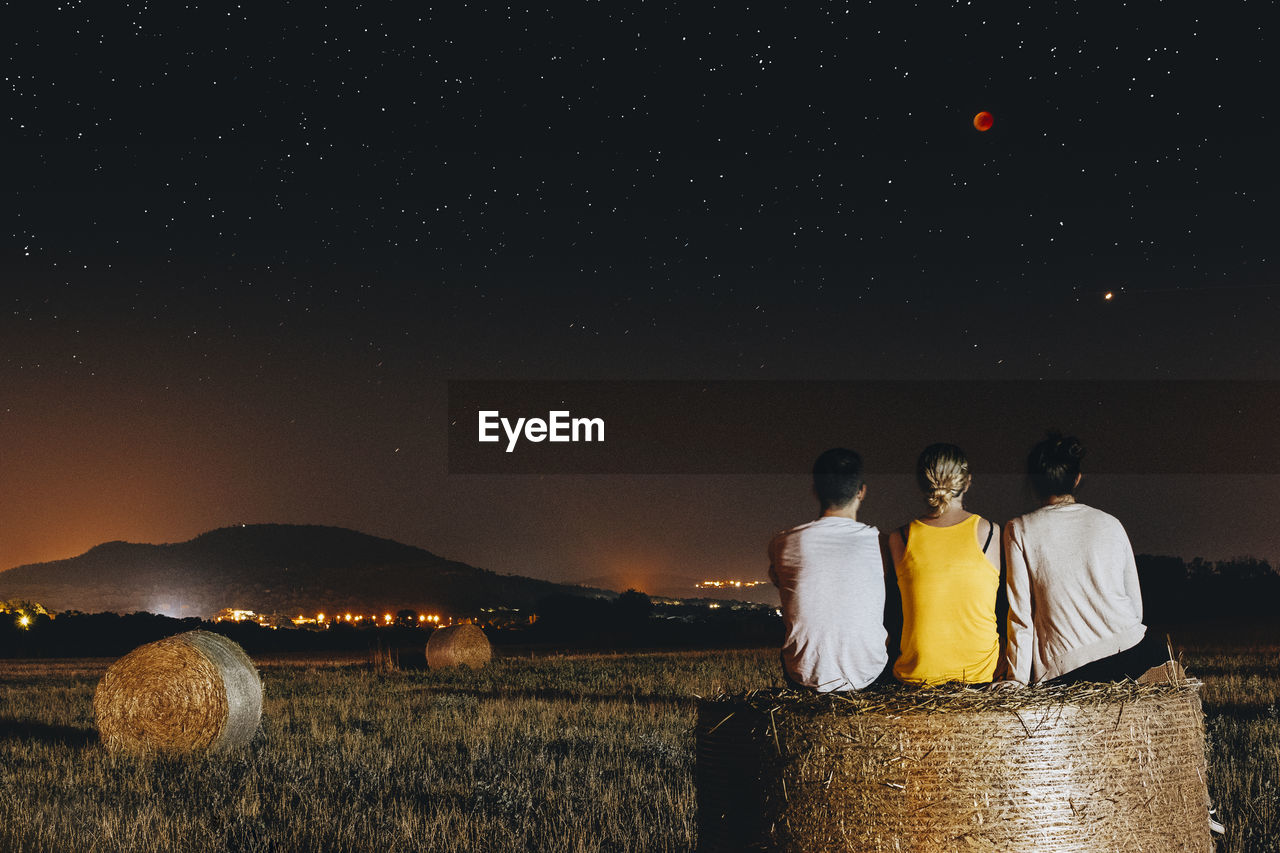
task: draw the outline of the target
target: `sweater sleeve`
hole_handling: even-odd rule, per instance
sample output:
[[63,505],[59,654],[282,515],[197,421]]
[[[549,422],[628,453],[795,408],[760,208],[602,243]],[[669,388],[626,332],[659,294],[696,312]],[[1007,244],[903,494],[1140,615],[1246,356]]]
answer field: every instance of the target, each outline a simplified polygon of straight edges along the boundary
[[1030,683],[1034,645],[1034,632],[1031,596],[1031,584],[1024,550],[1012,520],[1006,527],[1004,533],[1004,546],[1006,555],[1008,610],[1008,625],[1006,653],[1006,678],[1025,684]]
[[1124,589],[1126,595],[1132,604],[1135,616],[1138,622],[1142,622],[1144,609],[1135,559],[1131,544],[1125,532],[1121,526],[1120,533],[1125,564],[1123,569]]

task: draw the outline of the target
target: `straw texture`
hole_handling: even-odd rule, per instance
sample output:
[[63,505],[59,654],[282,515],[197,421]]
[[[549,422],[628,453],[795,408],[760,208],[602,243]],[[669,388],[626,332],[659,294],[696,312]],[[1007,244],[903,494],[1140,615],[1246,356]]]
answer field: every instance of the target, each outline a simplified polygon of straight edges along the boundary
[[1208,825],[1203,718],[1196,681],[1178,685],[1088,684],[999,692],[951,687],[928,689],[876,688],[859,694],[816,694],[773,690],[701,702],[696,732],[699,839],[701,851],[998,851],[1050,853],[1213,851]]
[[472,669],[479,669],[489,662],[492,656],[492,649],[489,641],[481,628],[470,624],[463,624],[436,629],[430,636],[426,648],[427,663],[430,669],[452,666],[464,665]]
[[97,686],[92,704],[102,744],[112,751],[160,751],[164,752],[221,751],[248,744],[257,730],[261,719],[262,688],[255,666],[236,643],[216,633],[192,631],[139,647],[111,665]]

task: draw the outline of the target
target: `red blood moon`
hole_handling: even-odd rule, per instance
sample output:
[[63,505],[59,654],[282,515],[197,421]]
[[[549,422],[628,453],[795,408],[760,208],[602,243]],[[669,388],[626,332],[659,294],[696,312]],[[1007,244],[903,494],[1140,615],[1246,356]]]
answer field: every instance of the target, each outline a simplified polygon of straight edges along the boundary
[[994,120],[992,114],[986,111],[983,111],[976,114],[973,119],[973,124],[976,130],[983,132],[988,131],[993,126]]

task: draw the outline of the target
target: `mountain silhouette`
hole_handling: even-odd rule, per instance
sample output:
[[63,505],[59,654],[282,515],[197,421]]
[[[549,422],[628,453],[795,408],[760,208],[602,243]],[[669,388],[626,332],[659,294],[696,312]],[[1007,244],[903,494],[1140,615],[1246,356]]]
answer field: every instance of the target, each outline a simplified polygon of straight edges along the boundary
[[176,616],[209,616],[227,607],[288,615],[326,613],[392,613],[405,608],[427,613],[464,615],[495,607],[532,609],[540,599],[552,594],[615,595],[607,591],[491,572],[411,546],[340,527],[305,525],[257,524],[219,528],[182,543],[154,545],[118,541],[101,544],[74,558],[21,566],[0,572],[0,600],[22,599],[39,602],[52,611],[119,612],[145,611]]

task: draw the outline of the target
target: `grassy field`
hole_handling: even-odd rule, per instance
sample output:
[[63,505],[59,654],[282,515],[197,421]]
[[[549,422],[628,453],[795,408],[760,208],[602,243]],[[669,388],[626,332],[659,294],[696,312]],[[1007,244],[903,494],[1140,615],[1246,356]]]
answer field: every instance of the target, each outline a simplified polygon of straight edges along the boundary
[[[263,730],[250,746],[224,758],[146,759],[107,755],[97,742],[90,706],[93,690],[108,661],[0,662],[0,851],[496,851],[693,850],[696,846],[692,735],[697,697],[770,685],[776,679],[776,650],[498,660],[484,671],[376,672],[366,665],[270,661],[261,668],[266,695]],[[1210,752],[1210,791],[1229,830],[1219,851],[1280,851],[1280,674],[1273,650],[1188,653],[1187,668],[1203,679]]]

